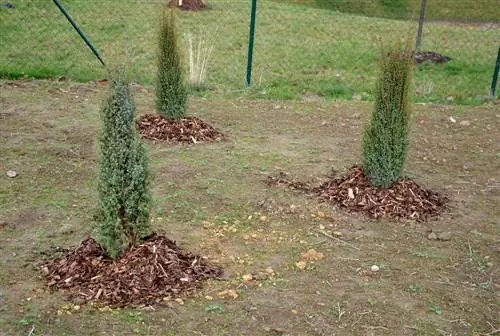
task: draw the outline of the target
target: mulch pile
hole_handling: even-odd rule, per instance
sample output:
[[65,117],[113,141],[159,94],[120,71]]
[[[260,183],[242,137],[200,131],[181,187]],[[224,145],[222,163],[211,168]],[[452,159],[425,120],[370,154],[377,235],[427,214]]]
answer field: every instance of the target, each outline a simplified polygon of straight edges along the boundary
[[414,55],[415,63],[420,64],[424,63],[425,62],[430,62],[438,64],[441,64],[449,62],[453,58],[446,56],[445,56],[435,52],[423,51],[425,52],[418,52],[414,53]]
[[175,243],[164,236],[153,234],[144,240],[142,244],[132,247],[118,259],[114,260],[108,257],[104,250],[91,238],[84,240],[79,247],[51,261],[43,263],[41,267],[50,288],[55,289],[64,289],[69,295],[70,299],[81,303],[94,302],[111,307],[119,307],[161,303],[166,298],[182,297],[190,294],[201,286],[201,281],[206,278],[218,278],[222,276],[223,272],[221,268],[209,264],[206,259],[181,250]]
[[433,191],[421,187],[411,179],[403,179],[395,183],[391,187],[386,189],[374,187],[364,174],[361,166],[352,166],[347,174],[341,177],[331,179],[318,186],[313,186],[308,183],[294,181],[290,180],[286,174],[282,173],[275,177],[268,177],[268,185],[285,185],[291,189],[301,191],[316,196],[323,200],[337,204],[351,211],[361,212],[373,218],[413,219],[419,221],[423,221],[438,215],[446,208],[447,198]]
[[204,9],[207,7],[206,6],[202,0],[182,0],[182,5],[179,6],[179,0],[172,0],[168,3],[170,7],[176,7],[183,10],[195,11]]
[[195,117],[186,117],[178,119],[169,120],[160,115],[148,114],[140,117],[137,121],[137,126],[140,134],[143,138],[151,140],[171,142],[190,143],[207,142],[225,140],[225,135],[217,131],[210,125]]

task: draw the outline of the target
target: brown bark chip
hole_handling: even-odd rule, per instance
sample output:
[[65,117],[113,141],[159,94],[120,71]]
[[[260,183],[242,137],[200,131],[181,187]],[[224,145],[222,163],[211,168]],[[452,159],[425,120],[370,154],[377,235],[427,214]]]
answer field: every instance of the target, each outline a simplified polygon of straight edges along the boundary
[[283,173],[276,177],[268,177],[268,185],[284,185],[290,188],[311,194],[323,200],[335,203],[351,211],[361,212],[373,218],[385,218],[410,219],[421,221],[437,216],[446,208],[447,198],[431,190],[425,189],[410,179],[402,179],[385,189],[374,187],[364,174],[361,166],[352,166],[347,174],[341,177],[331,179],[318,186],[313,186],[307,183],[292,181]]
[[140,117],[137,122],[137,126],[140,134],[143,138],[151,140],[179,143],[189,143],[208,142],[224,140],[226,138],[224,134],[220,133],[211,126],[198,118],[194,117],[187,117],[176,119],[167,119],[160,115],[148,114]]
[[84,240],[79,247],[63,256],[40,265],[50,288],[55,289],[62,289],[68,292],[71,299],[86,302],[92,301],[112,307],[118,307],[160,303],[165,298],[180,297],[189,295],[201,286],[201,280],[208,278],[219,278],[223,272],[221,268],[212,265],[204,258],[182,250],[172,241],[164,236],[152,234],[140,244],[129,249],[118,259],[114,260],[109,258],[103,249],[91,238]]

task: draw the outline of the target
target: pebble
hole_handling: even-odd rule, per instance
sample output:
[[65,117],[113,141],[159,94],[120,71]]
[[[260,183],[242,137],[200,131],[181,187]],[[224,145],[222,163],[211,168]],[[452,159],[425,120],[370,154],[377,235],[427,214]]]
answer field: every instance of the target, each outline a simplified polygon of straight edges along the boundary
[[378,272],[380,270],[379,266],[375,265],[372,265],[371,267],[371,271],[374,272]]
[[17,173],[15,171],[11,170],[8,170],[10,171],[6,171],[8,172],[6,173],[8,177],[13,178],[17,176]]
[[470,121],[466,120],[464,120],[459,123],[459,124],[463,126],[469,126],[471,124]]
[[435,232],[431,232],[428,236],[428,239],[431,240],[437,240],[438,238],[437,234]]
[[437,235],[437,238],[442,241],[448,241],[450,240],[452,235],[451,232],[442,232]]

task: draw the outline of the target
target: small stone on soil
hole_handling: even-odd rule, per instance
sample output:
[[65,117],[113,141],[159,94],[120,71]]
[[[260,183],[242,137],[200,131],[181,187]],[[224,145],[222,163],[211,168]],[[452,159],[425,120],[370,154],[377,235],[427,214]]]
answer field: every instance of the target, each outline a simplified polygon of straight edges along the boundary
[[431,240],[437,240],[438,238],[437,234],[435,232],[431,232],[428,236],[428,239]]
[[449,241],[451,239],[452,235],[452,233],[450,232],[442,232],[437,235],[437,239],[438,239],[442,241]]

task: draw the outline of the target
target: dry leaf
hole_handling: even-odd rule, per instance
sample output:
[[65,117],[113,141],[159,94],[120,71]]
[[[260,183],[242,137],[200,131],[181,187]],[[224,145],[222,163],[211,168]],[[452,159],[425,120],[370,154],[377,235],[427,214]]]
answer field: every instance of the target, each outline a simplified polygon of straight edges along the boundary
[[273,269],[269,267],[265,269],[265,272],[270,275],[274,275],[275,273]]
[[302,261],[298,261],[300,262],[295,263],[296,267],[300,269],[300,270],[304,270],[305,269],[307,265],[306,262]]
[[307,260],[310,261],[315,261],[320,260],[324,258],[324,254],[320,252],[317,252],[315,249],[311,249],[304,253],[302,253],[302,257]]
[[228,290],[228,295],[234,299],[238,298],[238,295],[236,291],[231,289],[232,290]]
[[225,290],[220,292],[217,294],[220,298],[224,298],[229,297],[233,299],[236,299],[238,296],[237,292],[235,290],[229,289],[230,290]]
[[253,279],[253,275],[251,274],[246,274],[242,276],[242,279],[246,282],[252,281]]

